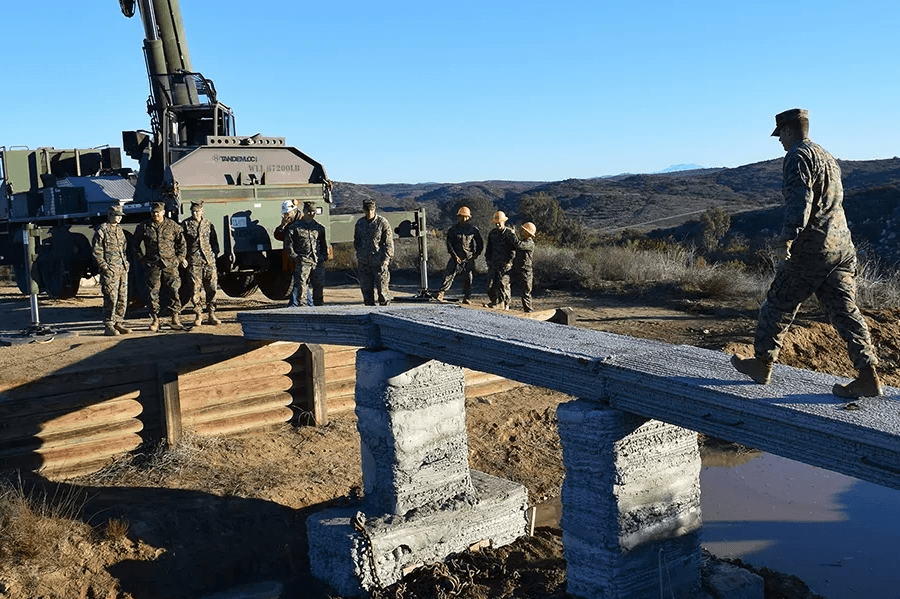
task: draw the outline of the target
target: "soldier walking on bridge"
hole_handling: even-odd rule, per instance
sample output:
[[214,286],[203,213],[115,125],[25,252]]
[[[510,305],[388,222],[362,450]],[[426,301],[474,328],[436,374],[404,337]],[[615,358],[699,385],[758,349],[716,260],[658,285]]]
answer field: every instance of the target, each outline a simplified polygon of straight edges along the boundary
[[308,287],[312,287],[313,306],[320,306],[324,304],[323,294],[325,269],[324,263],[328,258],[328,246],[325,227],[315,219],[316,207],[311,201],[303,204],[302,218],[291,224],[286,233],[285,246],[291,259],[294,263],[294,284],[297,297],[306,300]]
[[215,228],[209,220],[204,217],[203,201],[191,202],[191,217],[182,222],[182,227],[186,246],[188,270],[192,281],[193,296],[192,301],[195,315],[194,326],[201,326],[203,309],[201,301],[201,292],[205,294],[208,324],[217,325],[222,322],[215,316],[216,308],[217,274],[216,257],[219,253],[219,245]]
[[93,257],[99,269],[103,304],[105,335],[112,336],[131,333],[131,329],[125,326],[124,321],[128,296],[127,284],[129,264],[127,256],[127,240],[120,224],[124,213],[121,205],[114,205],[107,210],[107,222],[99,225],[93,237],[92,243]]
[[508,219],[504,212],[498,210],[492,218],[494,228],[489,232],[485,253],[488,269],[489,284],[488,289],[489,303],[485,304],[486,307],[494,308],[509,309],[511,299],[510,286],[510,276],[517,247],[518,240],[513,229],[504,225]]
[[390,303],[389,283],[390,279],[389,265],[394,253],[394,247],[391,227],[386,218],[376,214],[375,200],[368,199],[363,202],[364,214],[356,223],[354,233],[354,244],[358,265],[358,277],[365,305],[375,305],[376,295],[379,304],[385,306]]
[[172,313],[170,328],[177,330],[183,329],[180,319],[181,304],[179,293],[181,282],[179,267],[187,267],[185,242],[182,228],[174,221],[165,217],[165,206],[161,203],[154,203],[151,212],[151,218],[137,227],[135,234],[138,254],[146,273],[146,279],[149,292],[151,323],[149,329],[153,333],[159,330],[160,287],[165,284],[169,297],[169,307]]
[[847,385],[834,384],[833,393],[846,399],[881,395],[882,390],[876,367],[878,361],[866,323],[856,303],[856,254],[842,206],[843,196],[840,168],[833,156],[808,138],[808,114],[806,110],[793,109],[775,115],[776,127],[772,135],[778,137],[787,153],[784,159],[782,192],[785,203],[783,227],[776,249],[780,262],[759,315],[754,344],[754,358],[732,356],[731,363],[739,371],[761,384],[769,383],[773,365],[779,354],[784,336],[800,306],[813,293],[847,346],[851,361],[858,370],[858,377]]
[[482,252],[484,246],[482,237],[477,227],[470,222],[471,212],[467,206],[461,206],[458,211],[457,216],[458,222],[449,228],[446,238],[446,246],[450,257],[445,270],[445,276],[440,289],[435,296],[438,301],[442,301],[445,294],[450,288],[456,275],[461,273],[463,277],[463,291],[464,295],[462,303],[469,304],[471,300],[475,261]]

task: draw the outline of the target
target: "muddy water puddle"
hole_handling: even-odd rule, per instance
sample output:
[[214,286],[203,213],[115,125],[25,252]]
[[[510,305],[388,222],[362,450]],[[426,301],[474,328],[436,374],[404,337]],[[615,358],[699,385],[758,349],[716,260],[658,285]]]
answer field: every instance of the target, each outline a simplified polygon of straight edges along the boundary
[[[770,454],[756,453],[731,461],[730,465],[704,465],[701,474],[701,503],[703,518],[702,545],[718,557],[738,558],[757,568],[766,567],[799,577],[815,592],[829,599],[900,598],[900,491],[888,488]],[[560,499],[556,499],[537,506],[536,523],[540,526],[558,527],[561,513]]]

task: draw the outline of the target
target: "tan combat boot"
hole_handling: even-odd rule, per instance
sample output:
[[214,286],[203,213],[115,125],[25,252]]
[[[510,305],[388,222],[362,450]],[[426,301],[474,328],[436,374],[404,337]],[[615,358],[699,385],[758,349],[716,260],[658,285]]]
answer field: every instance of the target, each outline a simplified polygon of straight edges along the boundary
[[117,331],[115,326],[111,324],[106,324],[105,326],[105,330],[104,334],[107,336],[115,336],[119,335],[119,332]]
[[122,334],[128,334],[132,332],[132,330],[124,325],[124,323],[120,322],[118,322],[113,325],[116,330],[117,331]]
[[846,398],[873,397],[882,395],[882,386],[876,370],[874,366],[870,366],[859,369],[857,378],[846,385],[835,384],[832,390],[833,394],[839,397]]
[[219,319],[215,316],[215,310],[210,310],[208,316],[207,323],[210,325],[217,325],[221,324],[221,320]]
[[149,331],[152,332],[157,332],[159,329],[159,320],[157,315],[153,314],[151,316],[151,323],[149,327]]
[[196,327],[202,326],[203,323],[202,318],[202,314],[200,311],[196,311],[198,312],[195,312],[195,318],[193,322],[193,326]]
[[765,362],[754,357],[750,358],[741,358],[734,354],[731,359],[731,363],[734,368],[740,372],[748,376],[756,382],[765,385],[769,383],[771,379],[771,374],[773,366],[773,362]]
[[433,297],[438,301],[443,301],[445,295],[443,291],[438,291],[438,293]]
[[180,315],[176,312],[174,312],[171,317],[170,328],[174,330],[183,330],[184,328],[180,320]]

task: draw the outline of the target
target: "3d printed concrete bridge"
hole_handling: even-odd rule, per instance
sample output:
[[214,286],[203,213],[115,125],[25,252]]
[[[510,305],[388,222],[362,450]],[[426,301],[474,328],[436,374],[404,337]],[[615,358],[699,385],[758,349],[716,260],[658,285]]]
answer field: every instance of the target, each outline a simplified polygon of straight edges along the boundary
[[576,399],[558,406],[558,421],[566,474],[562,492],[562,528],[569,594],[614,599],[655,596],[659,588],[659,565],[665,563],[667,596],[692,597],[700,590],[700,464],[696,431],[900,490],[900,391],[888,387],[885,397],[864,400],[859,411],[847,411],[829,391],[838,378],[777,365],[770,386],[755,385],[733,371],[723,353],[686,346],[677,346],[459,307],[442,305],[371,308],[344,306],[290,309],[238,314],[246,338],[358,346],[356,400],[363,459],[364,499],[357,506],[322,511],[308,520],[312,572],[348,595],[395,582],[418,564],[436,561],[484,540],[499,546],[525,534],[527,498],[522,486],[468,470],[462,366],[570,394]]

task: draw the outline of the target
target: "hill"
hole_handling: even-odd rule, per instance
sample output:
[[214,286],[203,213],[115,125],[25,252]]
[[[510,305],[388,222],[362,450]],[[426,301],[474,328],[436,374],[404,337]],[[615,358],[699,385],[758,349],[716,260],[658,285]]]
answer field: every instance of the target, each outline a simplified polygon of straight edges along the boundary
[[[625,174],[617,176],[547,182],[486,181],[445,184],[435,183],[358,185],[350,183],[336,183],[334,193],[336,211],[358,211],[364,197],[374,197],[382,207],[407,209],[417,206],[425,208],[430,224],[440,228],[450,225],[441,210],[443,206],[467,198],[485,198],[506,212],[514,221],[520,200],[526,195],[543,194],[556,199],[567,215],[580,219],[588,226],[602,232],[612,233],[626,229],[671,234],[679,238],[689,237],[699,230],[699,214],[712,207],[721,207],[732,215],[732,233],[752,238],[777,233],[780,229],[781,181],[781,157],[738,167],[685,170],[652,174]],[[880,256],[892,262],[900,262],[900,248],[896,247],[896,231],[900,224],[900,158],[859,161],[838,160],[843,172],[845,208],[857,244],[871,247]]]

